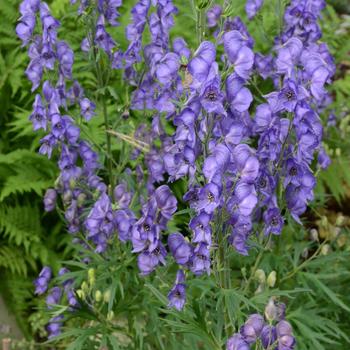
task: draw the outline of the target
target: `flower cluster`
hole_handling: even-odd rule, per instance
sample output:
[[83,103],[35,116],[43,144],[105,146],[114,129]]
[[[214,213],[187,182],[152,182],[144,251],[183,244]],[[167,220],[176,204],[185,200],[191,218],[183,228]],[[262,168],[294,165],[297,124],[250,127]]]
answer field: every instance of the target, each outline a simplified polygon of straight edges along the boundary
[[[334,74],[335,66],[327,46],[319,41],[321,33],[317,21],[324,4],[322,0],[293,0],[285,10],[283,31],[276,37],[271,53],[254,52],[254,41],[241,19],[224,16],[225,9],[216,4],[207,11],[207,21],[213,38],[199,36],[198,48],[193,51],[181,36],[170,40],[169,34],[178,10],[171,0],[138,0],[131,12],[131,22],[126,28],[127,47],[124,52],[107,31],[106,24],[116,25],[122,0],[100,0],[93,4],[84,0],[80,1],[79,13],[88,13],[92,25],[81,45],[81,50],[92,53],[99,73],[99,49],[109,62],[111,68],[122,70],[124,79],[131,87],[130,109],[148,111],[152,114],[151,126],[139,125],[131,144],[139,146],[132,154],[133,159],[141,158],[136,169],[124,169],[126,176],[133,175],[145,190],[140,195],[121,180],[117,186],[101,178],[99,156],[88,142],[81,137],[77,121],[87,122],[97,114],[97,107],[77,81],[73,80],[73,52],[67,43],[58,39],[57,30],[60,24],[51,14],[47,4],[39,0],[24,0],[20,7],[21,16],[16,29],[18,36],[28,48],[29,64],[26,73],[35,90],[42,85],[42,94],[36,94],[30,119],[35,130],[42,129],[48,133],[41,141],[40,153],[51,157],[54,151],[59,151],[58,165],[60,172],[55,188],[47,191],[44,199],[45,211],[53,210],[60,194],[69,233],[76,235],[80,232],[99,254],[105,254],[110,243],[117,235],[121,242],[131,241],[141,275],[151,274],[158,265],[165,264],[168,250],[179,267],[175,283],[168,296],[170,306],[182,309],[185,303],[185,274],[210,274],[215,247],[230,244],[242,255],[248,255],[249,239],[255,236],[255,228],[267,235],[280,235],[288,212],[297,223],[312,199],[316,180],[311,166],[317,156],[321,168],[330,163],[322,147],[322,125],[318,114],[329,102],[330,98],[325,88]],[[229,340],[228,349],[238,348],[239,341],[248,345],[260,335],[263,346],[278,341],[278,349],[292,349],[293,344],[287,322],[282,320],[274,327],[265,325],[261,317],[253,314],[240,333]],[[187,189],[182,198],[191,215],[186,232],[167,232],[168,223],[177,211],[178,200],[172,192],[170,183],[180,179],[186,180]],[[48,306],[59,303],[64,290],[70,307],[77,306],[71,281],[64,286],[51,289],[48,296]],[[51,273],[45,267],[36,282],[36,293],[43,294],[47,289]],[[247,1],[246,11],[250,20],[263,5],[263,1]],[[57,336],[63,319],[56,318],[51,321],[51,333]],[[259,81],[270,81],[271,90],[265,94],[260,93]],[[148,26],[152,42],[145,44],[143,34]],[[49,71],[57,71],[57,79],[50,79]],[[167,132],[169,124],[173,127],[174,133]],[[79,111],[80,117],[72,117],[75,111]],[[110,152],[106,157],[109,162],[113,156]],[[135,211],[134,199],[140,204]],[[140,158],[141,150],[148,151]],[[86,244],[76,237],[75,242]]]
[[[276,304],[271,298],[265,310],[265,316],[268,322],[266,322],[263,316],[259,314],[254,314],[250,315],[244,324],[240,329],[240,332],[235,334],[227,340],[226,350],[250,350],[254,343],[260,343],[264,349],[289,350],[293,350],[295,346],[295,340],[290,323],[284,319],[284,314],[285,304]],[[273,325],[273,321],[277,321],[275,325]]]

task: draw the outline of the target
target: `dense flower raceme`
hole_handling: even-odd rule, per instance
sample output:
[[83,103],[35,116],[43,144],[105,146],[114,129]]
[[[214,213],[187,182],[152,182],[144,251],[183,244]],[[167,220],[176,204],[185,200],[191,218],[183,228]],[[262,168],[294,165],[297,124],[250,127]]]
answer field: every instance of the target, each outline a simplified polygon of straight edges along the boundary
[[[130,206],[135,194],[122,182],[108,193],[108,186],[98,175],[100,164],[98,155],[80,135],[80,130],[70,112],[76,108],[86,122],[94,117],[96,105],[86,95],[82,87],[73,78],[74,55],[68,44],[57,37],[58,21],[51,15],[47,4],[38,0],[24,0],[20,8],[21,16],[16,32],[28,50],[30,62],[26,72],[35,92],[42,85],[42,95],[37,93],[30,118],[35,130],[42,129],[48,133],[41,141],[39,152],[50,157],[54,150],[60,151],[58,165],[61,172],[55,188],[47,191],[44,200],[45,210],[54,210],[59,193],[64,209],[69,232],[73,235],[81,231],[99,253],[104,253],[110,241],[117,235],[122,242],[131,241],[141,274],[146,275],[165,262],[168,250],[180,268],[175,283],[169,294],[169,305],[179,309],[183,309],[185,298],[185,275],[191,271],[195,276],[211,272],[212,243],[219,244],[216,229],[217,223],[238,253],[248,255],[248,239],[253,233],[254,224],[262,223],[262,231],[267,235],[281,233],[285,219],[282,214],[287,210],[298,223],[312,198],[316,181],[311,164],[318,153],[321,168],[329,163],[322,147],[322,126],[318,114],[330,99],[325,88],[334,73],[334,63],[326,45],[318,42],[320,32],[317,21],[324,4],[321,0],[294,1],[286,8],[284,30],[276,39],[272,51],[266,55],[254,52],[254,41],[240,18],[221,18],[224,9],[215,4],[207,13],[208,27],[213,28],[214,40],[205,39],[193,51],[181,36],[170,41],[169,35],[177,10],[171,0],[138,0],[131,12],[131,23],[126,27],[127,48],[122,51],[107,31],[106,24],[117,25],[121,1],[101,0],[95,5],[82,0],[79,9],[80,13],[90,6],[94,24],[90,40],[84,38],[81,47],[84,52],[99,48],[105,52],[113,68],[123,70],[124,77],[133,88],[131,109],[154,111],[150,130],[141,125],[135,132],[136,137],[150,147],[144,158],[147,172],[139,165],[135,170],[138,182],[146,184],[147,194],[137,198],[142,205],[141,212],[134,212]],[[188,228],[191,236],[178,232],[170,233],[165,240],[167,225],[177,209],[177,200],[166,183],[183,178],[188,179],[188,188],[183,199],[192,210]],[[274,90],[256,100],[248,87],[255,84],[254,75],[273,81]],[[48,271],[44,269],[36,283],[36,293],[45,293],[50,277]],[[246,10],[251,19],[263,5],[262,1],[247,1]],[[50,305],[58,302],[62,295],[62,288],[50,290]],[[65,292],[69,303],[76,306],[71,284]],[[62,319],[53,319],[51,332],[57,335]],[[151,43],[143,45],[143,35],[147,25],[151,35]],[[46,80],[46,73],[53,70],[58,72],[56,81]],[[171,136],[166,132],[165,124],[171,122],[176,130]],[[135,65],[143,61],[145,68],[141,73]],[[131,157],[137,158],[141,151],[135,150]],[[42,30],[35,34],[40,21]]]
[[293,350],[295,346],[295,339],[293,335],[292,328],[288,321],[286,321],[284,313],[285,305],[280,303],[277,303],[273,300],[271,298],[265,310],[265,318],[259,314],[251,314],[240,329],[240,332],[235,334],[227,340],[226,350],[250,350],[254,344],[260,343],[264,349],[289,350]]

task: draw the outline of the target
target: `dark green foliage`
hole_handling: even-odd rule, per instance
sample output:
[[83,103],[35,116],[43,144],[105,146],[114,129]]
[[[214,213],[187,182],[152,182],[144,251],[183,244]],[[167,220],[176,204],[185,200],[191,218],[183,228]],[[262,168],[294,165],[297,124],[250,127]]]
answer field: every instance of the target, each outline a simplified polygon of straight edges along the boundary
[[50,264],[56,269],[59,264],[58,259],[63,251],[67,238],[63,239],[61,235],[62,227],[55,215],[43,215],[42,196],[48,187],[52,186],[57,175],[57,170],[54,163],[36,153],[40,135],[33,132],[31,124],[28,119],[34,98],[24,74],[25,67],[28,63],[26,52],[21,48],[14,31],[17,18],[19,1],[15,0],[0,0],[0,15],[2,19],[0,27],[0,131],[1,135],[0,140],[0,276],[1,280],[0,289],[10,310],[14,313],[25,337],[31,337],[42,332],[43,323],[38,322],[41,317],[31,324],[30,320],[39,302],[33,295],[34,290],[32,282],[43,265]]

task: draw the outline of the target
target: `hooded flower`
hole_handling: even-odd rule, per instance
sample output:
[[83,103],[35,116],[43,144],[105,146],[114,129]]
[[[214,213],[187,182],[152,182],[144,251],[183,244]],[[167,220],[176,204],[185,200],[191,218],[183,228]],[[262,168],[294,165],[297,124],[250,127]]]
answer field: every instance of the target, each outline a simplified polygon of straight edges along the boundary
[[262,6],[263,4],[263,0],[247,0],[246,3],[245,9],[248,17],[250,20],[254,18],[256,14]]
[[186,287],[184,283],[185,281],[185,276],[183,271],[182,270],[178,270],[175,283],[168,295],[169,304],[168,305],[169,307],[173,307],[180,311],[183,309],[186,299]]
[[178,233],[174,233],[169,235],[168,239],[168,243],[169,249],[173,256],[176,262],[180,265],[184,265],[188,263],[192,254],[192,248],[190,244],[186,241],[182,234]]
[[228,340],[226,346],[226,350],[250,350],[250,346],[249,345],[244,339],[241,334],[235,334],[230,338]]

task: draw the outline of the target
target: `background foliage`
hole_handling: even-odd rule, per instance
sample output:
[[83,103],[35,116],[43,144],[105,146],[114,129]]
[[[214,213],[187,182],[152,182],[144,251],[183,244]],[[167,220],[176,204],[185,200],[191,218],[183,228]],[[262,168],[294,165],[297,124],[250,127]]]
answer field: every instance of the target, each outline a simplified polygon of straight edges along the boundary
[[[84,307],[69,320],[71,331],[64,334],[57,347],[68,349],[91,349],[105,346],[112,349],[126,348],[131,349],[210,349],[217,348],[216,339],[220,337],[220,326],[227,323],[223,312],[216,312],[226,308],[232,330],[244,321],[246,315],[256,310],[261,312],[269,297],[274,296],[288,303],[287,315],[297,333],[298,349],[348,349],[350,342],[348,331],[350,327],[350,295],[347,290],[350,280],[349,200],[350,194],[349,151],[350,113],[349,97],[350,91],[350,17],[338,15],[349,10],[346,0],[326,8],[322,24],[324,34],[323,39],[329,46],[337,62],[338,70],[335,83],[331,86],[334,102],[323,116],[326,125],[329,112],[333,111],[337,117],[337,125],[326,130],[325,142],[333,161],[328,170],[319,174],[317,199],[307,214],[305,227],[289,225],[282,235],[266,248],[257,246],[245,260],[231,254],[232,289],[219,289],[205,276],[190,282],[188,293],[191,297],[184,312],[180,313],[167,308],[166,294],[173,282],[168,276],[173,275],[172,266],[162,268],[159,275],[140,279],[136,271],[134,258],[127,248],[108,261],[93,255],[89,266],[69,259],[78,254],[69,244],[70,239],[56,214],[44,214],[42,200],[44,190],[53,185],[58,172],[54,163],[36,153],[41,135],[33,132],[28,117],[31,112],[33,97],[24,74],[27,61],[26,54],[14,34],[15,23],[18,17],[18,0],[0,0],[0,106],[0,256],[1,292],[28,340],[44,338],[45,315],[41,310],[42,302],[33,297],[32,281],[43,264],[49,264],[57,270],[62,259],[70,263],[78,284],[86,283],[85,296],[96,308]],[[69,0],[55,0],[50,2],[54,17],[62,18],[61,36],[77,49],[83,36],[82,29],[76,30],[75,11],[69,7]],[[261,51],[269,43],[260,38],[267,31],[273,35],[275,20],[271,13],[275,1],[266,1],[272,8],[267,5],[249,29]],[[193,41],[191,12],[183,1],[174,1],[180,10],[173,36],[183,35],[188,42]],[[74,74],[88,90],[94,88],[94,77],[83,59],[77,53]],[[96,117],[83,132],[98,145],[104,141],[99,128],[101,121]],[[277,284],[271,287],[256,273],[257,267],[267,275],[276,270]],[[113,97],[125,92],[111,80],[109,92]],[[131,0],[121,10],[123,24],[128,20],[128,12],[132,4]],[[114,143],[114,155],[122,157],[126,147]],[[249,279],[249,289],[242,289],[238,282],[243,278]],[[185,213],[171,224],[180,227],[186,218]],[[94,268],[98,280],[92,283],[88,268]],[[318,240],[310,239],[310,229],[318,229]],[[112,325],[108,318],[112,311],[117,316]],[[117,28],[115,34],[122,38],[123,28]],[[177,183],[173,189],[181,193],[181,183]],[[95,297],[98,290],[103,294],[102,301]],[[241,1],[236,10],[241,13],[244,5]],[[181,23],[186,23],[187,32],[183,33]],[[127,128],[133,129],[132,118]]]

